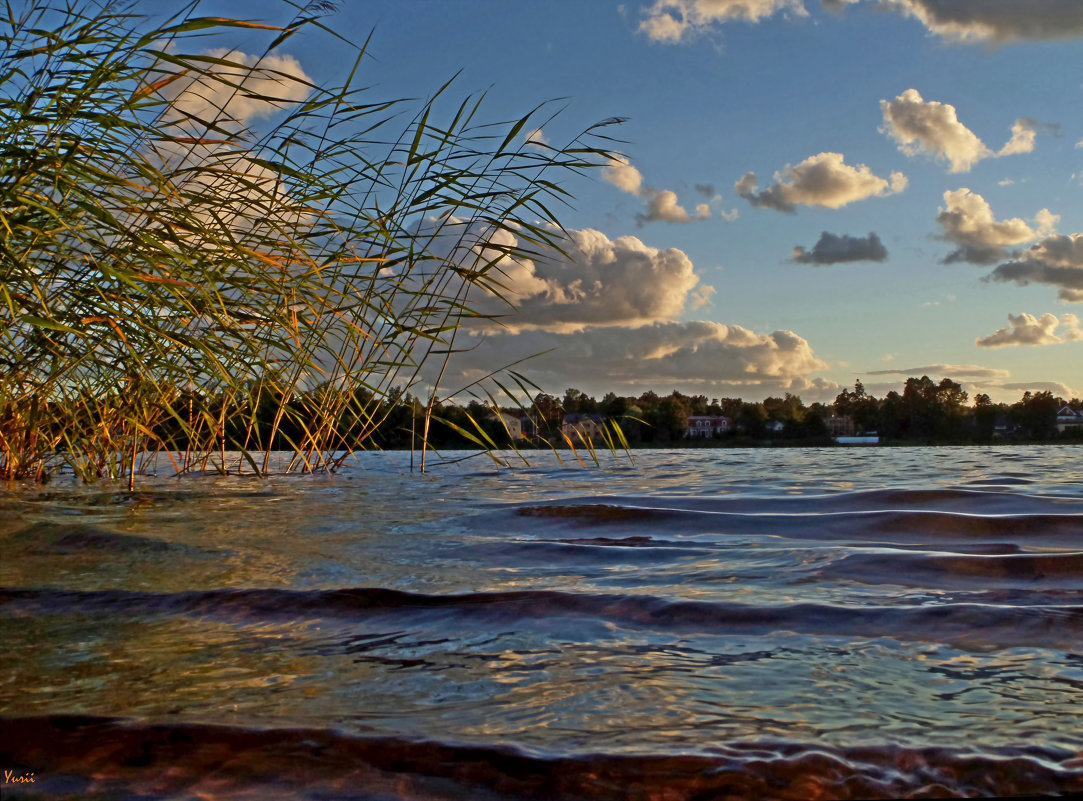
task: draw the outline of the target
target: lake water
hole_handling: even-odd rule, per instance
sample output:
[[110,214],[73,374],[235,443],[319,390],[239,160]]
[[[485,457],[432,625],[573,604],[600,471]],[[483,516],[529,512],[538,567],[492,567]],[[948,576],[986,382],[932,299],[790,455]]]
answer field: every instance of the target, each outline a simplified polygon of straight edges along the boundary
[[529,466],[501,469],[483,457],[411,475],[408,453],[366,454],[334,477],[145,479],[134,495],[110,486],[9,487],[0,493],[0,643],[0,769],[11,770],[2,797],[145,799],[587,799],[842,798],[1083,792],[1083,448],[1067,447],[873,448],[645,451],[588,466],[540,452]]

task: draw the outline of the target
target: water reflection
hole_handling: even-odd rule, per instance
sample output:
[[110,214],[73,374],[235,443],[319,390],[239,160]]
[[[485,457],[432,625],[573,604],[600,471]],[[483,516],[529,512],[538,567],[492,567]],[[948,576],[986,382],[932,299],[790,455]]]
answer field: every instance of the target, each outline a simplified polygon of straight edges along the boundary
[[[473,781],[493,797],[531,797],[549,785],[512,782],[500,766],[512,748],[525,775],[543,777],[557,759],[566,777],[607,774],[615,787],[678,788],[689,799],[721,774],[754,793],[762,759],[806,789],[831,796],[850,780],[873,796],[940,786],[953,792],[1015,788],[1003,767],[1015,748],[1045,749],[1019,758],[1032,790],[1081,789],[1079,709],[1083,703],[1083,611],[1078,594],[1083,576],[1083,499],[1071,479],[1074,448],[854,450],[642,453],[634,470],[618,464],[593,470],[543,463],[517,473],[462,464],[428,476],[409,475],[400,453],[366,457],[336,478],[256,481],[216,477],[150,484],[132,496],[99,487],[55,487],[4,494],[0,523],[0,634],[13,657],[0,670],[0,700],[6,720],[46,738],[66,715],[94,716],[78,726],[64,721],[78,790],[136,795],[139,777],[105,781],[130,745],[157,737],[148,727],[230,725],[229,735],[198,731],[240,764],[296,741],[294,735],[256,735],[267,728],[294,732],[371,768],[372,788],[391,775],[424,797],[440,797],[419,753],[402,744],[419,738],[479,767]],[[114,739],[113,758],[80,751],[87,730]],[[308,767],[327,790],[339,781],[328,760]],[[974,786],[967,769],[999,776],[999,784]],[[26,759],[30,746],[7,740],[5,753]],[[393,752],[414,767],[387,768]],[[772,757],[751,756],[765,742]]]

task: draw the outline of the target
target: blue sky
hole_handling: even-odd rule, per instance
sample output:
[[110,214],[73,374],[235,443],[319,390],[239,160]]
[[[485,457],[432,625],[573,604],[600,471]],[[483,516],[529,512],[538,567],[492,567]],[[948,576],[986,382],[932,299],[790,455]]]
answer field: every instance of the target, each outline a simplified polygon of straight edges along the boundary
[[[487,117],[517,118],[540,101],[562,97],[565,110],[541,135],[555,143],[610,115],[629,118],[617,130],[627,162],[567,185],[578,201],[561,219],[572,233],[581,263],[522,274],[524,326],[487,337],[473,355],[481,365],[558,347],[523,370],[548,391],[690,392],[752,400],[791,391],[807,401],[828,400],[859,378],[878,397],[913,375],[956,378],[970,391],[1013,402],[1028,388],[1071,397],[1083,394],[1083,233],[1083,4],[1075,0],[687,0],[517,3],[492,0],[347,0],[329,19],[335,29],[355,41],[373,35],[363,80],[377,97],[426,96],[459,71],[451,96],[487,91]],[[284,47],[316,81],[332,81],[345,65],[343,52],[300,36]],[[530,293],[541,286],[569,289],[579,277],[593,281],[605,292],[556,305]],[[267,18],[266,4],[206,4],[228,15]]]

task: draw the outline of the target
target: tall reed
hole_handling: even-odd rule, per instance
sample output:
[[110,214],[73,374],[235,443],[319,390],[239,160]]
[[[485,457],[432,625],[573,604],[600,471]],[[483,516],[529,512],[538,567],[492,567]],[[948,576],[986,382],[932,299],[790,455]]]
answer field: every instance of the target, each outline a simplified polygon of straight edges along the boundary
[[[525,143],[523,134],[548,120],[547,104],[505,124],[481,122],[483,96],[450,103],[448,83],[424,102],[376,99],[358,84],[365,67],[365,45],[353,46],[353,60],[339,84],[318,85],[279,50],[307,35],[339,38],[324,20],[329,3],[283,4],[283,23],[200,16],[196,3],[165,19],[94,0],[64,4],[33,0],[18,7],[6,4],[0,29],[0,478],[42,479],[55,469],[69,469],[84,480],[127,477],[130,486],[145,452],[166,451],[179,473],[225,463],[218,455],[237,449],[253,473],[267,474],[272,447],[293,452],[289,470],[330,470],[373,437],[390,390],[422,389],[429,398],[424,431],[442,387],[421,369],[429,363],[441,379],[461,325],[480,316],[474,303],[481,294],[503,295],[501,262],[560,249],[562,230],[552,209],[570,198],[560,179],[608,162],[607,138],[594,126],[562,148]],[[256,55],[215,47],[239,32],[267,37]],[[492,236],[513,232],[516,245],[495,245]]]

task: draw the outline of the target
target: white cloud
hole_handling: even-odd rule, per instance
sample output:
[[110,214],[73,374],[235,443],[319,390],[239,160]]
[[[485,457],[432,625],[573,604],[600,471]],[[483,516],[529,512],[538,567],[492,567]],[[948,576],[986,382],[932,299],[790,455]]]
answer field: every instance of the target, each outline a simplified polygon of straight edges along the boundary
[[810,251],[800,246],[794,247],[792,260],[798,263],[824,265],[849,262],[866,261],[884,262],[889,255],[877,234],[872,232],[866,237],[854,237],[847,235],[837,235],[824,231],[820,238]]
[[[702,284],[687,256],[681,250],[652,248],[631,235],[612,239],[596,229],[573,230],[562,245],[567,257],[554,253],[545,258],[497,260],[503,292],[517,308],[481,295],[468,299],[468,304],[484,313],[506,314],[497,324],[488,320],[470,320],[459,331],[448,372],[441,385],[452,390],[483,376],[495,368],[537,355],[518,367],[540,386],[559,388],[573,385],[591,391],[669,389],[679,386],[704,392],[764,396],[786,392],[837,393],[837,385],[811,376],[826,367],[806,340],[790,330],[758,333],[741,326],[702,321],[678,322],[678,316],[709,303],[716,290]],[[468,266],[480,254],[482,262],[517,243],[513,232],[501,231],[487,235],[462,221],[458,232],[433,233],[433,252],[450,252]],[[451,251],[461,233],[476,244]]]
[[945,206],[940,209],[937,220],[943,229],[942,239],[957,244],[958,248],[944,259],[945,263],[963,262],[989,264],[1007,257],[1009,248],[1020,245],[1052,232],[1060,217],[1043,208],[1035,217],[1033,227],[1021,218],[1013,218],[997,221],[988,203],[982,196],[964,187],[953,191],[946,191],[943,195]]
[[[609,164],[602,169],[603,179],[625,192],[644,198],[644,210],[636,215],[636,220],[639,225],[658,221],[674,223],[685,223],[708,220],[712,215],[709,203],[698,203],[692,215],[679,203],[676,193],[671,190],[661,190],[645,184],[641,173],[626,157],[618,156],[611,159]],[[697,185],[696,190],[701,194],[710,189],[712,200],[718,200],[722,197],[713,193],[713,187],[706,185]],[[724,210],[720,215],[727,220],[731,219]]]
[[622,191],[639,196],[643,189],[643,178],[639,170],[625,157],[617,156],[610,160],[609,164],[602,169],[602,178]]
[[936,101],[924,101],[918,90],[910,88],[891,101],[880,100],[884,123],[881,130],[899,143],[899,149],[910,157],[923,153],[949,161],[951,172],[967,171],[978,161],[993,154],[975,134],[959,121],[954,106]]
[[756,23],[779,12],[786,11],[798,16],[808,15],[801,0],[656,0],[645,12],[640,28],[651,40],[666,43],[680,43],[714,26],[733,21]]
[[[507,230],[494,231],[456,220],[440,223],[430,220],[425,223],[432,253],[438,257],[446,255],[467,267],[494,261],[494,272],[489,276],[500,286],[491,294],[472,294],[466,304],[476,312],[499,317],[496,321],[481,319],[467,322],[471,327],[489,330],[499,328],[514,333],[532,328],[564,333],[573,332],[589,326],[616,326],[635,327],[670,320],[708,301],[714,289],[701,283],[688,256],[678,248],[657,249],[630,235],[613,239],[594,229],[571,230],[560,244],[564,252],[546,251],[531,259],[500,256],[520,244],[515,235]],[[422,283],[427,277],[419,273],[408,280]],[[452,286],[444,294],[456,295]]]
[[1001,282],[1014,282],[1020,285],[1039,283],[1059,287],[1058,298],[1068,302],[1083,302],[1083,234],[1063,235],[1055,234],[1046,237],[1033,245],[1013,260],[998,265],[985,280]]
[[901,192],[907,187],[907,179],[902,173],[892,172],[889,180],[876,176],[867,165],[850,166],[844,163],[844,157],[841,153],[824,152],[808,158],[796,166],[787,165],[784,169],[775,173],[775,183],[761,191],[757,191],[757,181],[754,173],[746,173],[735,185],[735,192],[753,205],[792,213],[799,204],[837,209],[852,202],[875,196],[881,197]]
[[1001,156],[1031,152],[1034,151],[1037,127],[1033,120],[1022,118],[1013,123],[1011,138],[996,155]]
[[525,144],[533,146],[537,149],[547,149],[549,142],[541,128],[536,128],[526,132],[524,139]]
[[[155,94],[169,104],[163,112],[163,120],[174,128],[179,140],[158,140],[148,143],[146,155],[158,169],[171,176],[178,198],[188,193],[215,198],[213,213],[207,204],[196,204],[191,211],[205,220],[228,227],[232,236],[249,236],[269,228],[295,229],[313,220],[309,211],[291,203],[279,175],[268,167],[253,160],[246,146],[248,124],[256,120],[271,116],[305,99],[313,86],[296,59],[288,55],[251,56],[239,51],[216,49],[201,53],[213,60],[202,63],[200,73],[183,72],[171,65],[160,69]],[[162,203],[173,203],[174,198],[161,198]],[[197,143],[188,143],[178,137],[186,137]]]
[[157,93],[171,104],[165,119],[172,122],[190,120],[202,131],[207,130],[207,123],[228,127],[232,124],[244,125],[254,120],[271,116],[286,107],[304,100],[312,89],[311,81],[295,58],[289,55],[251,56],[239,51],[215,49],[202,54],[219,60],[223,63],[206,62],[202,67],[202,75],[185,77],[166,83]]
[[1014,122],[1010,140],[999,151],[994,152],[986,146],[976,134],[959,121],[955,106],[937,101],[925,101],[916,89],[910,88],[891,101],[880,100],[884,123],[880,130],[898,143],[899,150],[911,157],[921,154],[949,162],[949,172],[967,172],[982,159],[1033,152],[1035,145],[1037,130],[1042,129],[1059,136],[1059,126],[1039,123],[1029,118],[1020,118]]
[[695,215],[690,215],[683,207],[678,204],[676,193],[670,190],[661,190],[647,200],[645,212],[636,216],[637,221],[641,224],[653,221],[661,221],[683,223],[709,219],[711,215],[710,208],[707,203],[697,204]]
[[[875,0],[879,6],[918,20],[931,33],[951,42],[1001,44],[1023,40],[1037,41],[1078,38],[1083,36],[1083,5],[1077,0]],[[656,0],[646,9],[640,28],[651,40],[672,44],[686,42],[709,29],[734,21],[757,23],[780,12],[799,17],[808,15],[802,0]],[[840,11],[849,5],[873,0],[821,0],[822,6],[830,11]]]
[[[1044,345],[1059,344],[1069,340],[1078,340],[1083,338],[1083,331],[1080,330],[1078,317],[1073,314],[1066,314],[1061,320],[1051,313],[1046,313],[1039,318],[1027,313],[1016,315],[1008,315],[1009,325],[999,329],[992,334],[976,340],[978,347],[999,347],[1021,345]],[[1057,335],[1057,329],[1063,325],[1065,329],[1061,335]]]
[[521,367],[540,387],[578,386],[589,391],[641,391],[652,388],[661,391],[682,387],[689,391],[766,396],[787,391],[798,392],[814,389],[824,382],[809,375],[828,366],[815,356],[808,342],[790,330],[761,334],[739,326],[706,321],[657,323],[637,328],[615,327],[590,327],[573,334],[534,330],[517,334],[497,333],[462,341],[471,350],[456,357],[455,367],[465,375],[532,354],[541,354]]

